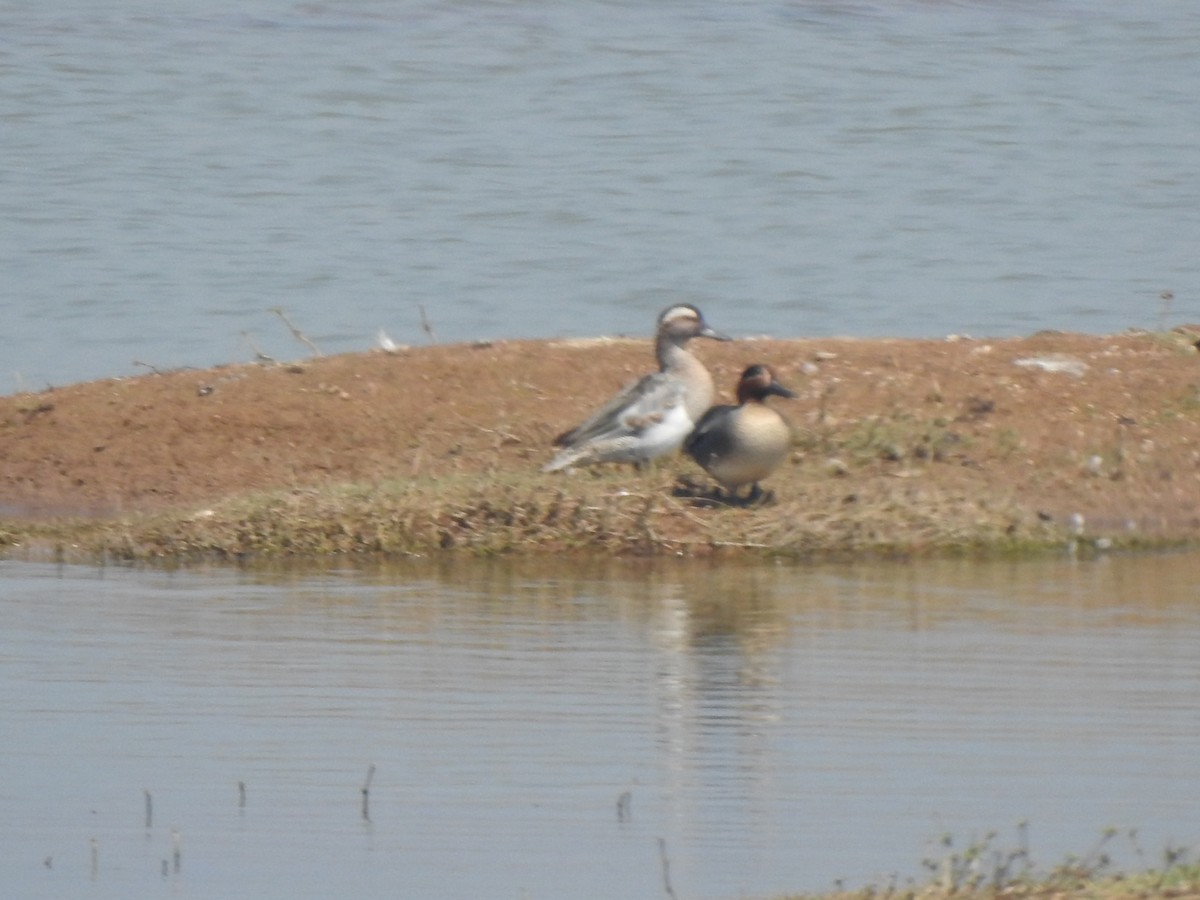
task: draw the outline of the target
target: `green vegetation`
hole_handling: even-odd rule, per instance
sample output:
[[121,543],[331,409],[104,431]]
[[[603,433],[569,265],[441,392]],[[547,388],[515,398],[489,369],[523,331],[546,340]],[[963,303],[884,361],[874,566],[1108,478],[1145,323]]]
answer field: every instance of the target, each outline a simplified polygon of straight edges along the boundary
[[[938,900],[952,897],[958,900],[993,900],[997,898],[1066,898],[1070,900],[1131,900],[1135,898],[1200,898],[1200,865],[1184,847],[1168,846],[1157,863],[1151,863],[1140,848],[1135,830],[1122,834],[1116,829],[1105,829],[1094,847],[1081,856],[1070,856],[1049,870],[1040,870],[1031,859],[1024,823],[1018,826],[1018,839],[1015,847],[1001,847],[994,832],[959,849],[951,835],[941,837],[936,853],[922,861],[929,878],[923,883],[873,885],[857,891],[841,891],[820,895],[791,895],[777,900],[874,900],[891,897],[900,900]],[[1124,837],[1141,865],[1134,873],[1115,872],[1109,849],[1114,839]]]

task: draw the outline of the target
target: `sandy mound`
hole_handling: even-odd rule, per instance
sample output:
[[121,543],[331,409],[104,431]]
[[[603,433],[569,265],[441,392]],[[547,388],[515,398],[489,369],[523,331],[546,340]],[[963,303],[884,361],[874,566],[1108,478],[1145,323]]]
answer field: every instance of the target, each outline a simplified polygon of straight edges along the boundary
[[[554,490],[600,475],[542,476],[537,468],[549,458],[551,437],[576,422],[621,385],[653,366],[649,341],[599,340],[576,342],[497,342],[305,359],[288,365],[244,365],[146,374],[0,398],[0,507],[8,519],[34,520],[67,514],[99,517],[199,506],[251,491],[401,480],[478,479],[480,486],[506,473],[525,473]],[[794,460],[767,482],[781,503],[826,503],[870,492],[872,485],[897,482],[1014,505],[1047,522],[1081,516],[1090,528],[1133,530],[1190,540],[1200,531],[1200,368],[1191,328],[1166,334],[1081,335],[1053,333],[1003,340],[762,340],[696,344],[727,399],[743,366],[768,361],[800,398],[774,402],[796,427]],[[669,475],[704,486],[705,475],[681,457],[666,464]]]

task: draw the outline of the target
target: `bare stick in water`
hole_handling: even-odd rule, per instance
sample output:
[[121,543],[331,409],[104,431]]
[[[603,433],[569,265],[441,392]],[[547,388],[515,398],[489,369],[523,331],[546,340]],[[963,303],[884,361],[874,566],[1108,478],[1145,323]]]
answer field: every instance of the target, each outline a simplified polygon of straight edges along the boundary
[[631,811],[632,793],[629,789],[619,795],[617,802],[617,817],[619,822],[625,823],[631,820],[632,815]]
[[318,357],[322,355],[314,343],[305,335],[290,321],[281,307],[271,307],[268,311],[272,312],[279,316],[297,340],[303,343],[312,351],[313,355]]
[[175,874],[179,874],[181,867],[181,835],[179,831],[173,828],[171,832],[173,849],[173,870]]
[[364,784],[361,789],[362,799],[362,816],[365,821],[370,821],[369,810],[369,793],[370,787],[375,771],[375,764],[370,764]]
[[428,320],[424,306],[419,304],[418,308],[420,316],[422,330],[424,331],[431,343],[436,343],[436,338],[431,324]]
[[144,789],[145,811],[145,827],[147,830],[151,829],[153,820],[152,799],[151,793],[148,789]]
[[1169,290],[1164,290],[1159,295],[1161,303],[1160,310],[1159,331],[1166,331],[1174,299],[1174,293]]
[[256,361],[260,362],[273,363],[277,361],[261,350],[261,348],[255,342],[248,331],[242,331],[241,334],[254,353]]
[[98,871],[98,841],[94,836],[90,840],[91,872],[91,877],[93,880],[97,877]]
[[246,804],[246,787],[244,781],[238,781],[239,800],[238,805],[240,809],[244,809]]
[[667,894],[672,900],[676,900],[676,895],[671,884],[669,869],[669,859],[667,853],[666,840],[660,836],[658,839],[659,852],[663,875],[664,887]]

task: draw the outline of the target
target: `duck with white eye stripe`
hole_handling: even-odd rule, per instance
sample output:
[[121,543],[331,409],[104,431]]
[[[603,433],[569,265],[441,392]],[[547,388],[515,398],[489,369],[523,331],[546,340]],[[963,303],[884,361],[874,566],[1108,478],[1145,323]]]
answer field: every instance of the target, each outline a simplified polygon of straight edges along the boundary
[[554,443],[561,449],[542,471],[553,472],[573,467],[608,462],[629,462],[639,465],[677,450],[712,402],[714,388],[711,376],[701,361],[690,352],[687,345],[692,338],[701,337],[722,341],[732,340],[708,326],[699,310],[690,304],[676,304],[665,309],[658,317],[655,348],[659,370],[627,386],[581,424],[557,437]]

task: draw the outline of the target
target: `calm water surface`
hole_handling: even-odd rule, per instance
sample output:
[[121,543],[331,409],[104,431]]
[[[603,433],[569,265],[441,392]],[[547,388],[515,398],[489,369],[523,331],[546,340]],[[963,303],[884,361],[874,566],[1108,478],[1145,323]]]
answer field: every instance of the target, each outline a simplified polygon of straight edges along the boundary
[[382,326],[399,342],[420,342],[419,306],[441,340],[645,332],[668,297],[700,302],[715,325],[736,335],[1010,335],[1046,328],[1111,331],[1200,320],[1200,120],[1194,112],[1200,77],[1200,5],[1169,0],[967,0],[963,2],[770,0],[631,3],[620,0],[344,0],[337,2],[0,0],[0,331],[5,349],[0,381],[3,393],[94,377],[249,360],[258,351],[287,360],[308,352],[267,309],[278,305],[326,353],[369,348]]
[[[658,840],[664,840],[672,885],[680,898],[728,898],[916,875],[944,832],[962,844],[998,828],[1004,849],[1017,846],[1017,822],[1027,819],[1033,855],[1046,865],[1087,850],[1105,827],[1135,828],[1150,860],[1169,844],[1196,845],[1200,765],[1200,600],[1194,556],[993,564],[880,565],[813,569],[702,564],[558,566],[453,563],[358,571],[259,573],[217,569],[173,573],[0,561],[0,705],[5,737],[0,747],[0,868],[9,894],[22,897],[426,897],[659,898],[665,896]],[[368,822],[362,818],[361,788],[373,763]],[[1128,840],[1111,847],[1126,864],[1138,863]]]

